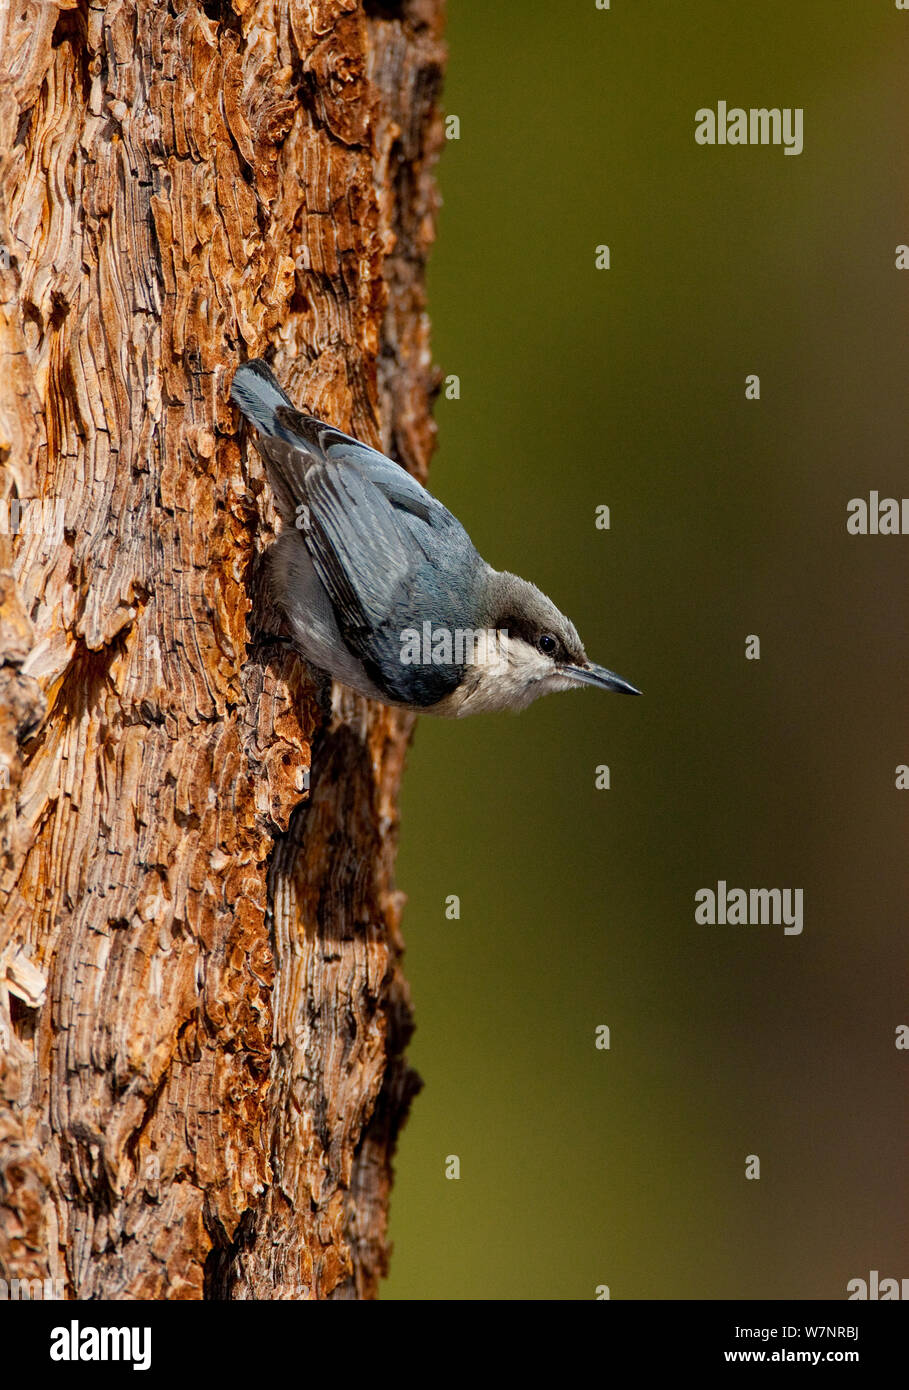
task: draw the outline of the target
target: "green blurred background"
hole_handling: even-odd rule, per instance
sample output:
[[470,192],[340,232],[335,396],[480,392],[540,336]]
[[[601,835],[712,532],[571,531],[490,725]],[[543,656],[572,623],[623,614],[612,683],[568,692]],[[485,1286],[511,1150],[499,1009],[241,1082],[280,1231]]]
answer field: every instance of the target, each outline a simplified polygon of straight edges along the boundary
[[[909,794],[895,790],[895,765],[909,761],[909,538],[848,536],[845,505],[853,496],[909,494],[906,452],[909,275],[895,270],[895,246],[909,240],[909,17],[888,0],[617,1],[604,13],[591,1],[449,0],[450,63],[443,108],[462,123],[439,168],[444,203],[429,277],[435,358],[460,378],[461,398],[437,403],[440,442],[430,482],[491,563],[534,579],[575,621],[592,657],[644,688],[641,701],[586,692],[548,697],[521,715],[419,722],[403,791],[399,884],[409,898],[403,926],[418,1029],[409,1056],[426,1082],[400,1140],[385,1298],[592,1298],[601,1283],[617,1298],[844,1298],[849,1278],[909,1275],[907,1053],[895,1049],[895,1026],[909,1022]],[[804,108],[804,152],[695,144],[694,112],[718,103]],[[805,931],[695,924],[694,893],[721,880],[743,887],[804,888]],[[760,374],[761,401],[745,401],[746,374]],[[761,637],[761,661],[745,661],[745,637]],[[612,530],[595,529],[594,508],[610,505]],[[612,790],[595,790],[595,767],[610,766]],[[747,1154],[760,1155],[761,1180],[745,1180]],[[595,1026],[610,1026],[611,1050],[594,1048]],[[446,1155],[460,1156],[461,1180],[445,1180]],[[612,269],[595,270],[598,244],[610,245]],[[460,921],[445,918],[448,894],[461,896]]]

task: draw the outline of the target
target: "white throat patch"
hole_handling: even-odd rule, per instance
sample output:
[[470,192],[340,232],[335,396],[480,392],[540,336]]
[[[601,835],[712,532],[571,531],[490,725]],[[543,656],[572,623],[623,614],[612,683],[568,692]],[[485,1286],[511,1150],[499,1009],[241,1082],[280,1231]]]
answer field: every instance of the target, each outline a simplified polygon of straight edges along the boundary
[[473,713],[523,709],[544,694],[576,688],[579,684],[556,670],[551,659],[523,640],[500,632],[488,659],[481,664],[469,664],[459,688],[428,711],[444,717],[461,717]]

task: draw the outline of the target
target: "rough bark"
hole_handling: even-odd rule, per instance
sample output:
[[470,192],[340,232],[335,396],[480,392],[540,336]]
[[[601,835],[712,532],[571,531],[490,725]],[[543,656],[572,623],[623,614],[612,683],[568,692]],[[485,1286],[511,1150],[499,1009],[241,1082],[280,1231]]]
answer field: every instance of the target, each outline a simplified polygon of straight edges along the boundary
[[67,1298],[371,1297],[385,1268],[387,1208],[394,1141],[416,1083],[402,1055],[411,1028],[393,876],[397,797],[409,720],[338,692],[328,721],[298,659],[259,640],[258,562],[278,523],[256,452],[246,446],[226,394],[237,362],[268,350],[293,399],[424,473],[432,442],[430,364],[422,278],[434,222],[442,0],[234,0],[230,3],[34,0],[0,8],[0,512],[0,554],[0,1276],[63,1279]]

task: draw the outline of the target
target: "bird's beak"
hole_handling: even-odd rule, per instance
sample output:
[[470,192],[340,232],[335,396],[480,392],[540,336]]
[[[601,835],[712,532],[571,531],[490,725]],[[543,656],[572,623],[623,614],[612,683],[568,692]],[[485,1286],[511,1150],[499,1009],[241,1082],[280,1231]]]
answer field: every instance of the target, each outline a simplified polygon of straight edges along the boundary
[[588,684],[606,690],[640,696],[642,692],[616,674],[591,662],[587,666],[563,665],[559,667],[560,673],[581,683]]

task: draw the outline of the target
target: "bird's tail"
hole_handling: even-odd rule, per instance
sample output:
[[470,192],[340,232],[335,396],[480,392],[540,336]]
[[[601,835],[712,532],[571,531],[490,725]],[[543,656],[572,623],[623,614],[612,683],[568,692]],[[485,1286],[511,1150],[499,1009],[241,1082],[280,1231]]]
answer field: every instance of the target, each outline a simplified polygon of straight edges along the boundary
[[283,427],[277,411],[289,409],[295,411],[292,401],[281,387],[266,362],[261,359],[254,359],[236,369],[230,392],[231,399],[247,419],[265,434],[280,437],[289,437],[287,427]]

